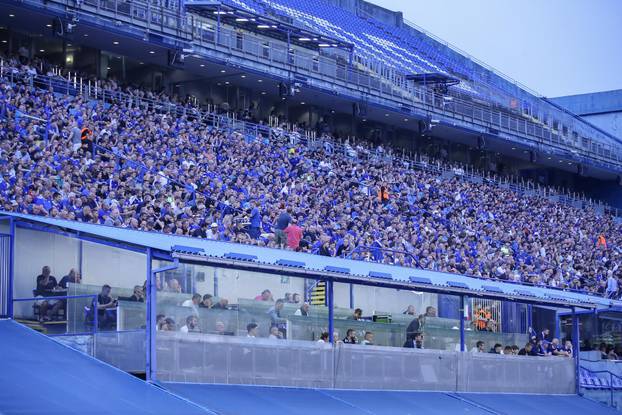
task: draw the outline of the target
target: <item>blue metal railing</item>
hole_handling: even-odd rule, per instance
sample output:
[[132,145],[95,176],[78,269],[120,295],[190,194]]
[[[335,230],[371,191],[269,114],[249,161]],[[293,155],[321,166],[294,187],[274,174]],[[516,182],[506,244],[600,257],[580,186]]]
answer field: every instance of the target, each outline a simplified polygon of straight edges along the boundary
[[[580,381],[580,386],[590,390],[590,386],[600,389],[609,389],[610,395],[610,406],[616,407],[614,397],[614,392],[622,392],[622,377],[615,374],[610,371],[606,370],[591,370],[580,365],[580,369],[588,373],[590,376],[602,374],[609,375],[609,381],[608,385],[598,385],[582,384]],[[614,379],[620,380],[620,386],[614,386]],[[600,379],[599,377],[595,376],[596,379]]]

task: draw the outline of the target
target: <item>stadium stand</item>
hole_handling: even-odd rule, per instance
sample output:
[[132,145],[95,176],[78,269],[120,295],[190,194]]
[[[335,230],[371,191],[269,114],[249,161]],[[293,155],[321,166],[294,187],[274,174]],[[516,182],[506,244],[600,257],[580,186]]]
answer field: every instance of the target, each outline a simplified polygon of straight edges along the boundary
[[[205,124],[191,113],[176,119],[161,110],[171,101],[141,101],[149,92],[132,91],[129,97],[113,82],[102,83],[102,101],[37,88],[55,80],[51,68],[44,71],[53,78],[39,78],[38,84],[32,84],[38,66],[13,59],[3,81],[2,151],[11,162],[3,165],[4,210],[175,234],[275,247],[281,247],[328,256],[337,256],[525,283],[580,290],[613,298],[619,298],[620,227],[611,216],[599,216],[593,211],[556,204],[536,196],[525,196],[489,183],[467,181],[458,169],[446,176],[393,163],[384,147],[345,146],[343,154],[317,142],[304,145],[290,136],[272,137],[234,132]],[[49,126],[40,124],[46,113],[51,115]]]
[[595,184],[620,195],[622,148],[618,139],[404,20],[402,15],[361,0],[84,0],[1,0],[0,23],[0,319],[0,360],[0,414],[51,413],[371,414],[452,413],[477,414],[608,414],[622,405],[622,330],[622,216],[615,208],[593,200]]

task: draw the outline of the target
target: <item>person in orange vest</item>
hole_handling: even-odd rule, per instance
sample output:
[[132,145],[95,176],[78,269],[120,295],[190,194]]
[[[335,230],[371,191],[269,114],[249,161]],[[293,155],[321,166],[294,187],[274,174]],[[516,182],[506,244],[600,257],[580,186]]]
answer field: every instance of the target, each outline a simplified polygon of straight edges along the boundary
[[385,186],[381,186],[379,192],[378,191],[378,196],[379,200],[383,205],[388,203],[389,201],[389,194],[388,190]]
[[82,148],[87,150],[87,151],[91,152],[93,148],[92,131],[87,127],[85,127],[81,129],[81,138]]
[[597,239],[596,247],[598,248],[601,247],[605,249],[607,249],[607,243],[604,234],[600,234]]

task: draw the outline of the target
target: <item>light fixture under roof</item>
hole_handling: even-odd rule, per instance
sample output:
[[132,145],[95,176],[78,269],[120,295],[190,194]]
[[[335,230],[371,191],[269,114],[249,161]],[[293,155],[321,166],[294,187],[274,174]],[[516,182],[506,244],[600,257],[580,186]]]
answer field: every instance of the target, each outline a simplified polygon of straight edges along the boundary
[[256,26],[258,27],[256,28],[261,29],[267,29],[271,27],[269,25],[261,24],[260,24]]
[[264,81],[262,79],[258,79],[258,82],[261,83]]
[[44,49],[40,49],[39,52],[43,52],[42,53],[46,51]]
[[115,45],[119,45],[119,42],[117,41],[113,41],[114,46]]
[[9,14],[9,18],[10,17],[12,18],[16,16],[13,14]]
[[261,95],[266,95],[266,93],[267,92],[263,91],[262,90]]
[[46,24],[46,27],[51,28],[52,26],[52,24]]
[[236,18],[235,21],[238,22],[247,22],[250,20],[246,18]]
[[241,75],[241,78],[246,78],[246,75]]
[[305,42],[307,41],[310,41],[311,39],[307,37],[302,37],[297,40]]
[[205,64],[200,64],[200,67],[205,67]]
[[155,54],[155,51],[149,51],[150,54]]
[[226,73],[226,71],[227,70],[223,69],[219,71],[222,73]]

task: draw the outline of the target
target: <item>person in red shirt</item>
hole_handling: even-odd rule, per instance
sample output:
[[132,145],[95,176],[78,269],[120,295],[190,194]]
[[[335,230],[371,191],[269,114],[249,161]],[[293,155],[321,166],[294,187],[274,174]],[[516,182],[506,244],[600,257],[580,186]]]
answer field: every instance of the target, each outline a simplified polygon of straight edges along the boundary
[[293,217],[290,223],[284,230],[285,235],[286,233],[287,239],[287,244],[289,248],[298,251],[300,248],[300,242],[302,238],[302,228],[297,225],[297,219]]

